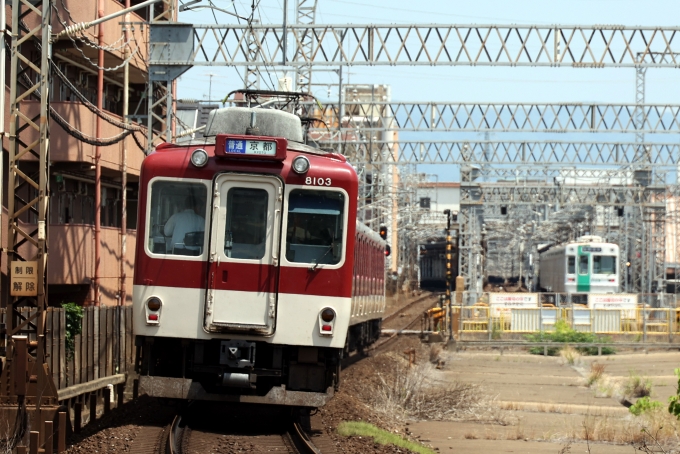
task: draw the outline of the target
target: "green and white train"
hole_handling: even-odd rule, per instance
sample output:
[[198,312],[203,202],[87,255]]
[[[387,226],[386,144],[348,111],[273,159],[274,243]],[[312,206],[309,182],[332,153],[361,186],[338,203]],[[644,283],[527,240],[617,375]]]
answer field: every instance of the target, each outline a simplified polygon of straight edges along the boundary
[[620,289],[620,279],[618,271],[619,255],[619,246],[612,243],[605,243],[600,236],[587,235],[579,238],[574,242],[553,247],[540,254],[539,271],[539,285],[544,291],[560,293],[618,293]]

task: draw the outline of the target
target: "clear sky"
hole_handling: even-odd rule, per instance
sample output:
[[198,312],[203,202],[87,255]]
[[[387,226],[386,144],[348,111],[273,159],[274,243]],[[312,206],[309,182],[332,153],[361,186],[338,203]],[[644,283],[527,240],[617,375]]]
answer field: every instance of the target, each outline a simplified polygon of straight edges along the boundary
[[[499,103],[504,102],[588,102],[635,103],[635,69],[629,68],[594,69],[481,67],[354,67],[345,72],[345,83],[390,84],[393,101],[426,102],[430,101]],[[585,25],[604,24],[660,26],[677,26],[680,13],[680,0],[541,0],[434,1],[376,0],[318,0],[316,22],[320,24],[375,24],[384,23],[407,24],[488,24]],[[231,90],[243,87],[243,68],[195,67],[180,78],[178,97],[189,99],[208,99],[209,91],[212,99],[219,99]],[[653,69],[647,69],[646,102],[680,104],[680,69]],[[324,84],[313,88],[313,93],[323,101],[337,101],[337,74],[318,70],[313,73],[313,83]],[[254,0],[257,7],[254,17],[266,24],[279,24],[283,18],[283,0]],[[246,16],[250,16],[252,1],[212,0],[216,6]],[[201,12],[181,12],[179,18],[181,22],[208,24],[216,22],[211,11],[202,9]],[[271,69],[262,79],[263,88],[272,88],[271,84],[284,74]],[[215,11],[217,21],[222,24],[237,23],[237,18]],[[288,21],[295,21],[295,0],[288,1]],[[677,142],[677,135],[666,135],[658,141]],[[439,179],[457,179],[447,169]],[[606,140],[610,139],[589,134],[590,140]],[[441,172],[426,166],[425,171]],[[561,140],[575,140],[562,136]]]

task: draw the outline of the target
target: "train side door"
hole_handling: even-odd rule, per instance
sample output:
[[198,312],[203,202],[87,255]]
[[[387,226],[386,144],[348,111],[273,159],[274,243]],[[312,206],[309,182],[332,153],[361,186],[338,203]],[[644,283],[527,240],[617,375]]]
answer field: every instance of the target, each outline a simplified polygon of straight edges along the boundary
[[213,199],[210,250],[210,262],[206,296],[205,327],[209,332],[242,333],[268,335],[273,333],[275,329],[280,238],[280,231],[283,184],[277,177],[223,174],[216,179]]

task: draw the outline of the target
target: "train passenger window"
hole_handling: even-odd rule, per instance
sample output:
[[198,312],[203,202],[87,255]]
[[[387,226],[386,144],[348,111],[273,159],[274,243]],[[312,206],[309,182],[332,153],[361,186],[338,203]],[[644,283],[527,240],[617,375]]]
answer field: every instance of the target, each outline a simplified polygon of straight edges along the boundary
[[593,274],[616,274],[616,256],[605,256],[595,255],[593,258]]
[[568,256],[567,269],[567,274],[575,274],[575,257],[573,256]]
[[344,196],[341,192],[310,190],[292,190],[289,196],[288,205],[288,218],[286,232],[286,258],[289,262],[332,265],[340,262],[342,256],[344,219]]
[[586,275],[590,272],[589,271],[588,267],[589,263],[588,255],[580,255],[579,258],[579,274],[582,275]]
[[149,208],[148,248],[151,253],[191,256],[201,256],[203,252],[207,188],[204,184],[160,180],[152,183],[151,190],[151,201]]
[[229,190],[227,196],[225,244],[225,253],[228,257],[238,259],[253,259],[258,260],[264,258],[266,247],[266,239],[268,207],[268,192],[262,189],[233,187]]

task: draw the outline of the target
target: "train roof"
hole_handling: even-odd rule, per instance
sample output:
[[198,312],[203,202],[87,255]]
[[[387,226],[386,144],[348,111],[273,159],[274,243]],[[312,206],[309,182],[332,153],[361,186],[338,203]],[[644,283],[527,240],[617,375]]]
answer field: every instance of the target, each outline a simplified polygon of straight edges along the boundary
[[604,248],[611,247],[619,249],[619,245],[615,243],[601,242],[585,242],[573,241],[575,242],[570,242],[552,246],[546,249],[540,250],[539,248],[539,254],[545,254],[556,253],[560,252],[568,247],[581,246],[587,246],[591,248]]
[[375,241],[380,242],[386,244],[386,241],[381,238],[378,232],[376,232],[358,220],[357,219],[356,226],[357,232],[365,235],[371,239]]

